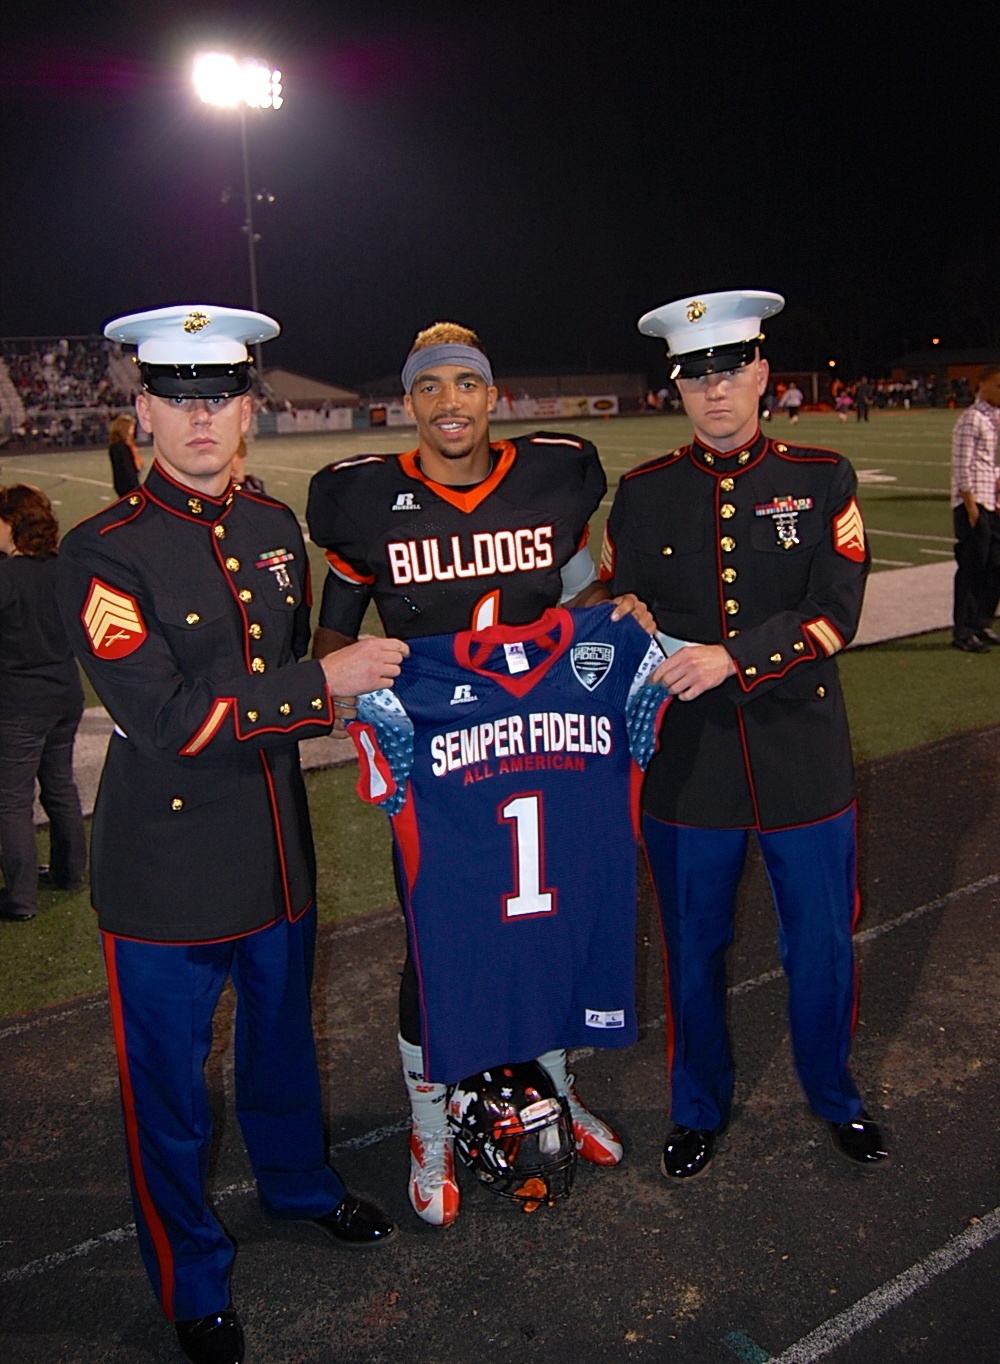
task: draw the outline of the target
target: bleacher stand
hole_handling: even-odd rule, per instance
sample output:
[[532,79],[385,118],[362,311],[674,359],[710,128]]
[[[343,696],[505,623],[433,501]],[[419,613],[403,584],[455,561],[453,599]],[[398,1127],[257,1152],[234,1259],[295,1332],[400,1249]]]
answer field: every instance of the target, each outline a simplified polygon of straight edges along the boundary
[[103,338],[91,336],[68,338],[13,338],[0,340],[0,417],[8,417],[15,441],[36,447],[63,448],[104,445],[108,423],[116,414],[131,407],[138,380],[132,361]]

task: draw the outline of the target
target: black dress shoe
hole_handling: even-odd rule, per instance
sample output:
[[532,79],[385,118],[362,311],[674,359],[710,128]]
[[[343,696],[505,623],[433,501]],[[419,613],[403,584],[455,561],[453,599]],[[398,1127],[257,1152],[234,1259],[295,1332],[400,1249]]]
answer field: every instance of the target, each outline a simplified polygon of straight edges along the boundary
[[235,1311],[230,1307],[223,1311],[197,1319],[178,1321],[174,1322],[179,1344],[186,1357],[195,1364],[243,1364],[245,1356],[245,1345],[241,1322]]
[[665,1177],[679,1180],[692,1178],[702,1172],[708,1165],[713,1157],[715,1140],[717,1135],[717,1130],[695,1129],[676,1124],[669,1134],[664,1145],[660,1165],[661,1172]]
[[981,641],[976,635],[964,637],[954,637],[951,642],[953,648],[975,654],[984,654],[990,652],[991,647],[988,643]]
[[862,1167],[873,1167],[889,1157],[878,1124],[863,1111],[851,1122],[830,1124],[833,1143],[839,1154]]
[[312,1223],[338,1244],[350,1249],[370,1249],[392,1240],[398,1233],[398,1228],[377,1206],[348,1192],[339,1205],[330,1212],[319,1218],[311,1219]]
[[980,642],[995,646],[1000,646],[1000,634],[990,627],[987,627],[977,632],[976,637]]

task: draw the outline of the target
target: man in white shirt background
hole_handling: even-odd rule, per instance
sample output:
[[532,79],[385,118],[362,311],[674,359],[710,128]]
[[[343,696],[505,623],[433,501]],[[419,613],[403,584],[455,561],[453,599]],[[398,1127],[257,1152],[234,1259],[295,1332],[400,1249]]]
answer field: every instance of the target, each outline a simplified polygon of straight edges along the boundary
[[997,511],[998,471],[996,461],[1000,407],[1000,366],[991,366],[981,373],[972,405],[964,411],[955,426],[952,438],[951,487],[957,568],[954,586],[953,647],[971,653],[984,653],[1000,642],[1000,635],[991,628],[1000,596],[1000,516]]

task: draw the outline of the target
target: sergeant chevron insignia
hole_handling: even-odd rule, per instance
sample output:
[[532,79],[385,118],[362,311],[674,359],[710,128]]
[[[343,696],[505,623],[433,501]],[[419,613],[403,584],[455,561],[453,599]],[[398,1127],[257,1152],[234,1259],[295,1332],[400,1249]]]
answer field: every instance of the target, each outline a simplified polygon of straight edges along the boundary
[[835,550],[844,557],[854,562],[864,562],[866,554],[863,520],[856,501],[853,497],[840,513],[833,519],[833,541]]
[[148,633],[135,598],[113,587],[94,577],[81,616],[93,653],[98,657],[111,660],[122,658],[137,650],[147,638]]

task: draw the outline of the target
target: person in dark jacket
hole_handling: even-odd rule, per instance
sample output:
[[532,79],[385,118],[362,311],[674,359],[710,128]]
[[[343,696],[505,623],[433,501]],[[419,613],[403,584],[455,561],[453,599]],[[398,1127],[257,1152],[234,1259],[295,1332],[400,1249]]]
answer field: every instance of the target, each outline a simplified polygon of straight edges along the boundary
[[74,739],[82,714],[84,700],[80,677],[56,603],[58,525],[47,496],[31,486],[16,485],[0,489],[0,552],[8,556],[0,561],[0,864],[6,886],[0,894],[0,917],[18,922],[33,919],[37,909],[38,863],[33,815],[35,780],[39,782],[42,805],[49,817],[51,844],[49,880],[58,889],[73,890],[82,887],[86,860],[84,824],[72,766]]
[[136,422],[133,417],[123,414],[113,420],[108,429],[109,455],[115,492],[120,497],[125,496],[139,487],[139,474],[143,467],[143,461],[135,442]]
[[671,1129],[664,1147],[660,1171],[671,1180],[689,1179],[706,1167],[731,1111],[734,1066],[726,1024],[726,951],[732,940],[736,892],[751,830],[756,836],[770,879],[780,926],[780,951],[788,979],[790,1034],[798,1076],[813,1111],[829,1123],[835,1150],[860,1166],[875,1166],[887,1156],[879,1126],[868,1114],[847,1065],[858,1005],[851,934],[859,912],[854,775],[846,712],[834,656],[855,636],[870,560],[852,467],[837,453],[767,439],[758,428],[758,400],[768,384],[768,362],[760,356],[761,322],[784,306],[780,295],[742,289],[680,300],[645,315],[639,330],[667,340],[681,397],[694,429],[692,443],[630,470],[621,480],[607,525],[601,573],[614,592],[632,591],[649,603],[671,655],[653,676],[674,694],[643,789],[643,834],[661,913],[666,945]]

